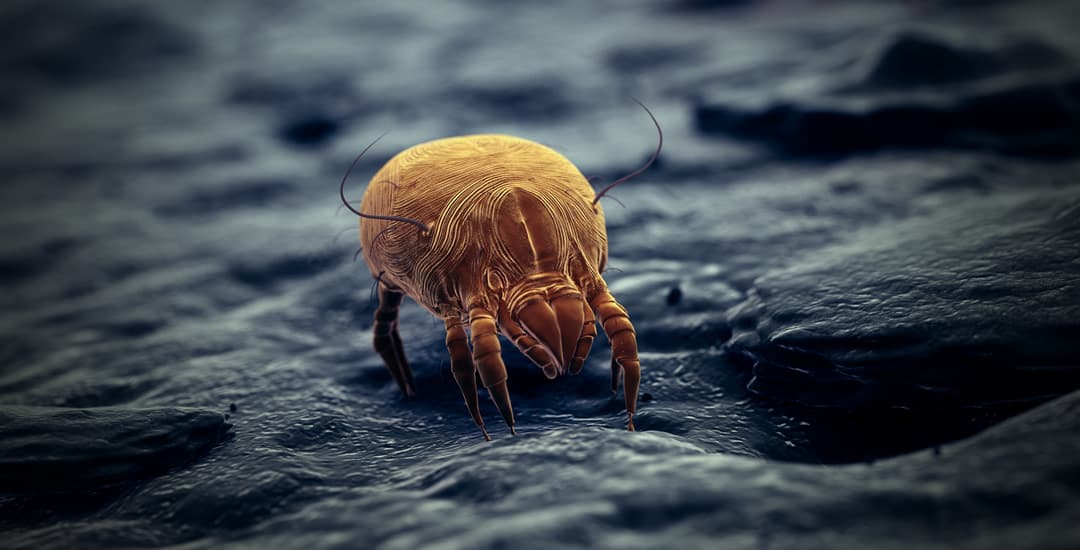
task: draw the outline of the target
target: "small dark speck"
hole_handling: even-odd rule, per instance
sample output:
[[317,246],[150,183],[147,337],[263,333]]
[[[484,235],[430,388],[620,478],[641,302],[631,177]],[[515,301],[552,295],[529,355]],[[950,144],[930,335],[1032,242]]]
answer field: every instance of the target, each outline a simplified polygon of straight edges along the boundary
[[237,410],[237,405],[234,403],[230,403],[229,408],[230,412],[235,413]]
[[932,450],[934,458],[935,457],[936,458],[941,456],[941,448],[939,445],[935,445]]
[[229,414],[225,414],[224,416],[224,420],[227,421],[230,419],[230,415]]
[[317,115],[294,120],[286,124],[281,130],[280,135],[282,139],[294,145],[303,146],[315,146],[321,144],[337,132],[339,128],[338,123],[331,118]]
[[666,299],[666,303],[671,306],[677,305],[681,300],[683,292],[678,286],[674,286],[676,287],[671,288],[668,294]]
[[642,394],[641,399],[644,402],[650,402],[653,400],[653,396],[650,392],[646,392]]

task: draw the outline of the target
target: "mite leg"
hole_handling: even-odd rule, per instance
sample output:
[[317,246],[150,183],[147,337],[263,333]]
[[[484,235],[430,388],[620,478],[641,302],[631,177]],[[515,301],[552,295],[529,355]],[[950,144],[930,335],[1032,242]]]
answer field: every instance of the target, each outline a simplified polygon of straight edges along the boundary
[[626,310],[614,298],[606,289],[590,298],[590,304],[598,317],[612,347],[612,379],[613,391],[617,388],[619,371],[622,371],[624,378],[624,398],[628,416],[628,431],[634,431],[633,417],[636,411],[637,396],[640,382],[640,364],[637,349],[635,332]]
[[591,307],[583,302],[582,304],[584,316],[584,320],[580,338],[579,339],[573,357],[570,368],[571,374],[577,374],[581,372],[582,368],[597,334],[596,327],[596,320]]
[[550,303],[555,315],[561,339],[561,372],[571,370],[580,342],[585,323],[585,302],[579,294],[567,294],[552,299]]
[[445,323],[447,332],[446,339],[446,345],[451,357],[451,367],[453,375],[461,391],[470,414],[476,424],[480,428],[485,440],[490,442],[491,438],[487,432],[479,409],[476,379],[476,371],[468,344],[468,340],[463,322],[456,318],[446,318]]
[[473,358],[482,382],[489,392],[497,408],[509,427],[512,434],[516,434],[514,418],[507,385],[507,373],[506,368],[501,358],[501,349],[498,339],[496,323],[492,314],[486,309],[479,307],[472,307],[469,314],[473,353]]
[[399,307],[403,299],[403,293],[390,290],[380,285],[379,290],[379,304],[374,316],[373,330],[374,334],[374,349],[379,353],[402,392],[407,396],[415,396],[412,371],[406,359],[397,326]]
[[555,379],[558,375],[557,362],[537,340],[530,335],[504,310],[500,315],[499,324],[503,334],[525,355],[540,368],[548,379]]

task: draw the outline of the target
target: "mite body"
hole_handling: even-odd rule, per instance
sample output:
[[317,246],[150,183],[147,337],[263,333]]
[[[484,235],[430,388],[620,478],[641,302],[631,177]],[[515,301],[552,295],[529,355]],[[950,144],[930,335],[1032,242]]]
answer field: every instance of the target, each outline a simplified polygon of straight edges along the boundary
[[477,373],[512,432],[515,424],[498,335],[502,334],[550,378],[581,370],[595,338],[597,319],[612,345],[612,391],[622,374],[629,430],[633,430],[640,373],[635,333],[626,310],[614,299],[601,275],[607,260],[607,241],[603,213],[587,180],[569,160],[548,147],[523,139],[502,135],[473,135],[429,141],[400,152],[376,173],[367,188],[360,209],[360,235],[364,259],[377,280],[379,301],[374,323],[374,345],[404,394],[413,395],[413,378],[397,328],[398,308],[406,294],[444,322],[452,372],[474,421],[489,440],[478,406]]

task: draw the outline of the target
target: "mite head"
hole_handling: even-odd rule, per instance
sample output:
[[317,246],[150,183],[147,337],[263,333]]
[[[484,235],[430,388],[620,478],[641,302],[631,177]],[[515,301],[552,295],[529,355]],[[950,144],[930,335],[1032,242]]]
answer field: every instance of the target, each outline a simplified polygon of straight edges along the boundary
[[594,317],[583,299],[580,289],[565,276],[559,273],[549,272],[532,275],[507,290],[502,299],[500,330],[524,354],[541,369],[549,379],[569,371],[574,374],[580,372],[596,334]]

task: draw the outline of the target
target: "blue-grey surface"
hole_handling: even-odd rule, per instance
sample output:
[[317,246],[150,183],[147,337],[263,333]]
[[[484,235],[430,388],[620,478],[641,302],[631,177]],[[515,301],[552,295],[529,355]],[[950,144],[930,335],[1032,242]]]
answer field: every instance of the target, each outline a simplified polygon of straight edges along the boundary
[[[439,3],[152,2],[118,0],[79,3],[12,1],[0,6],[0,128],[0,284],[0,546],[15,548],[154,546],[465,548],[580,546],[643,548],[1074,547],[1078,541],[1080,351],[1080,302],[1078,37],[1074,2],[559,2],[516,4],[477,0]],[[549,381],[523,358],[506,351],[520,436],[509,437],[488,401],[481,403],[495,442],[480,439],[450,374],[441,324],[413,303],[402,309],[401,332],[417,377],[418,398],[404,400],[371,346],[370,274],[353,260],[357,222],[337,203],[337,183],[352,157],[385,129],[391,132],[361,161],[347,192],[358,201],[368,175],[400,148],[447,135],[501,131],[553,145],[589,174],[610,181],[638,167],[656,144],[652,127],[630,96],[647,103],[665,127],[665,149],[659,164],[605,201],[611,249],[607,281],[636,323],[644,370],[637,433],[624,433],[621,400],[609,397],[606,341],[598,341],[582,375]]]
[[108,488],[185,465],[225,438],[229,427],[222,414],[208,411],[161,408],[153,409],[122,407],[73,408],[12,407],[0,409],[0,437],[5,452],[0,458],[0,484],[6,492],[27,495]]
[[796,265],[767,273],[756,280],[745,301],[729,312],[735,334],[727,346],[755,361],[752,389],[799,401],[834,406],[846,400],[854,406],[879,405],[918,406],[965,403],[985,405],[999,401],[1041,400],[1075,384],[1080,372],[1074,341],[1080,334],[1080,195],[1076,187],[1052,186],[1036,194],[1000,189],[1001,176],[979,180],[987,197],[966,204],[960,201],[928,216],[916,216],[891,226],[860,231],[841,244],[824,247]]

